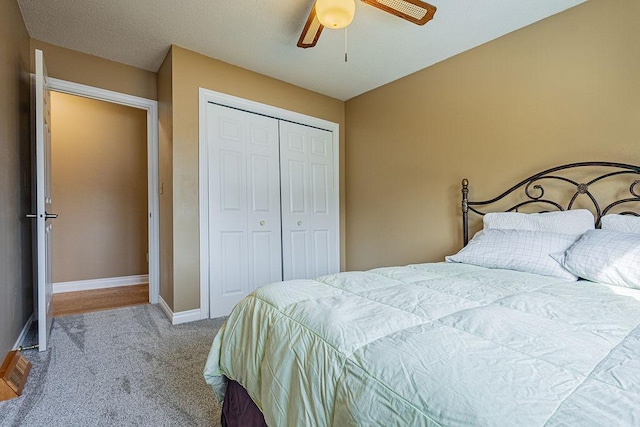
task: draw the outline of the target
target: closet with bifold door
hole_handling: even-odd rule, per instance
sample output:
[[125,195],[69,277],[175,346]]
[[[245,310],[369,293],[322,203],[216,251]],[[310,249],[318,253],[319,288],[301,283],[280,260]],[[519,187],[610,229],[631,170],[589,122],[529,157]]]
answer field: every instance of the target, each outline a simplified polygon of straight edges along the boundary
[[333,135],[332,131],[252,112],[207,102],[206,107],[206,139],[208,163],[209,283],[210,315],[214,317],[228,315],[235,304],[259,286],[282,280],[308,279],[339,271],[339,216],[337,190],[337,168]]

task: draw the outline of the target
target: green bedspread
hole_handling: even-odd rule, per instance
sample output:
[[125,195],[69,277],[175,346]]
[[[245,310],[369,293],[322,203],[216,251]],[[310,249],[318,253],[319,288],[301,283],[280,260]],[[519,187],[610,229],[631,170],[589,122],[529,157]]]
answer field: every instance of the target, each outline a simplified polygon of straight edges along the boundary
[[237,305],[215,338],[205,369],[205,379],[222,399],[227,376],[244,386],[271,426],[334,426],[505,425],[524,426],[553,425],[640,425],[640,294],[624,296],[611,287],[584,281],[572,282],[537,275],[458,264],[435,263],[336,274],[312,280],[301,280],[270,284],[255,291]]

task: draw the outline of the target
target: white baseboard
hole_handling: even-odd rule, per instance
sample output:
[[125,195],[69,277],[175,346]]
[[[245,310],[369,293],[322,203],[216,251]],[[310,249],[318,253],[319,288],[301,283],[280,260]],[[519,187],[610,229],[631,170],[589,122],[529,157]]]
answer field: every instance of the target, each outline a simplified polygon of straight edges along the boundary
[[174,325],[196,321],[201,319],[200,313],[200,309],[195,309],[191,310],[181,312],[174,313],[172,323]]
[[34,314],[32,313],[25,324],[19,336],[14,345],[13,350],[17,350],[22,344],[25,338],[28,333],[32,323],[33,323],[34,319]]
[[141,284],[149,282],[149,275],[134,275],[132,276],[117,277],[98,279],[64,282],[58,282],[53,284],[53,294],[80,291],[89,290],[109,288]]
[[194,321],[201,320],[201,309],[196,309],[174,313],[167,304],[161,296],[159,296],[159,304],[164,313],[166,314],[170,321],[172,325],[177,325]]
[[171,322],[172,322],[173,318],[173,313],[172,311],[162,297],[163,296],[159,296],[159,305],[162,310]]

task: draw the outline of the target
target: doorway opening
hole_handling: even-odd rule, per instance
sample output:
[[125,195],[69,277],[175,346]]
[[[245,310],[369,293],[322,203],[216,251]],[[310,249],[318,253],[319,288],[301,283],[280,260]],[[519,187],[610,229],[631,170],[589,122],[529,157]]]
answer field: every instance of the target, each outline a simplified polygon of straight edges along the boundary
[[157,303],[159,290],[158,257],[157,150],[157,103],[154,101],[50,78],[52,114],[52,198],[59,217],[56,221],[52,259],[53,271],[53,308],[55,317],[146,303]]

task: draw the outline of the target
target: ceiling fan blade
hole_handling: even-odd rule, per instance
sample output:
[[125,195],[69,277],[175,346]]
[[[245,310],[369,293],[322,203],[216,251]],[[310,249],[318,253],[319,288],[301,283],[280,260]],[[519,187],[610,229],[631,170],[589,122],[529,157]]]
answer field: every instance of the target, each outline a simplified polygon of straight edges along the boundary
[[418,25],[423,25],[433,18],[436,11],[436,7],[420,0],[361,0],[365,3]]
[[298,47],[303,48],[309,48],[315,46],[324,27],[320,22],[316,16],[315,3],[314,3],[306,23],[297,44]]

